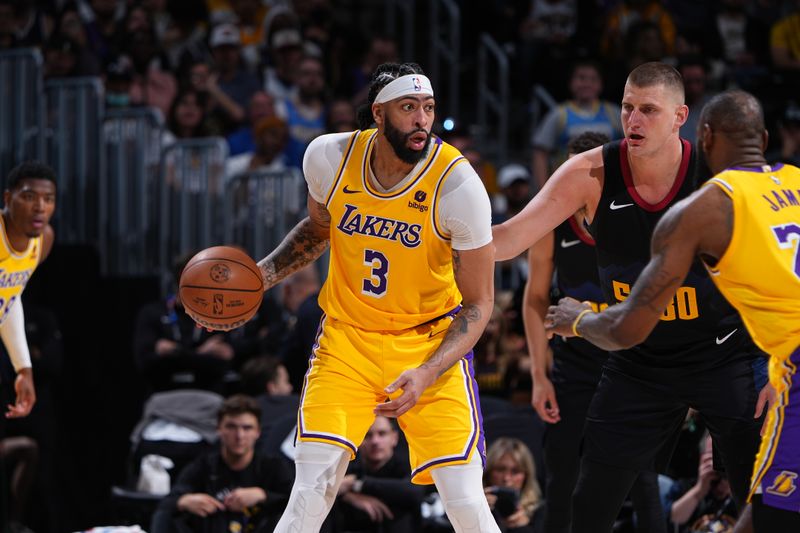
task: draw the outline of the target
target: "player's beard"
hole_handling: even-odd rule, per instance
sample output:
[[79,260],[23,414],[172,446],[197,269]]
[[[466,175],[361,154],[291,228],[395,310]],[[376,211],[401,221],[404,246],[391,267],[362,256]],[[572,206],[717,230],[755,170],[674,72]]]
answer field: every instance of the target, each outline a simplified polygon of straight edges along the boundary
[[[427,152],[431,141],[431,137],[430,132],[420,128],[413,130],[408,133],[403,132],[394,126],[387,115],[385,119],[384,135],[393,149],[397,157],[404,162],[412,165],[418,163],[424,156]],[[407,142],[412,135],[420,131],[425,133],[427,136],[425,144],[421,150],[415,150],[408,147]]]

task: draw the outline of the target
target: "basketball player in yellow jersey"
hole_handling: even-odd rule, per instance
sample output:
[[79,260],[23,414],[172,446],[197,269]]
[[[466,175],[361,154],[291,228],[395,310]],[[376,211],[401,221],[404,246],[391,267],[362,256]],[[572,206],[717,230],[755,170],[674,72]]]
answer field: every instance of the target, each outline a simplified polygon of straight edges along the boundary
[[739,312],[754,341],[770,355],[769,376],[777,397],[768,411],[761,447],[755,464],[750,496],[752,504],[739,522],[742,529],[751,519],[756,532],[800,531],[800,375],[796,375],[800,359],[800,169],[789,165],[768,165],[763,155],[768,141],[761,106],[753,96],[740,90],[718,95],[704,106],[698,125],[698,139],[714,177],[699,190],[667,212],[653,232],[651,261],[637,280],[627,300],[598,314],[573,299],[565,299],[549,309],[546,322],[549,333],[567,336],[579,335],[603,348],[614,350],[637,344],[653,329],[697,256],[703,261],[721,292]]
[[329,275],[319,297],[324,313],[301,393],[296,443],[296,480],[286,509],[275,532],[318,532],[333,502],[347,466],[377,415],[397,418],[409,443],[412,481],[422,484],[435,482],[455,531],[498,531],[482,489],[484,443],[478,393],[472,370],[472,348],[488,321],[493,305],[493,251],[488,195],[474,170],[457,150],[431,135],[435,105],[432,86],[416,63],[380,65],[372,77],[367,105],[359,114],[360,131],[320,136],[309,145],[304,157],[304,172],[309,190],[309,217],[299,223],[276,249],[259,263],[267,289],[317,258],[330,246]]
[[25,331],[21,294],[28,280],[37,266],[50,252],[54,239],[54,234],[49,222],[55,208],[56,192],[55,176],[51,167],[37,162],[25,162],[14,168],[7,177],[7,187],[4,193],[4,207],[1,218],[2,238],[0,245],[0,336],[17,374],[15,385],[16,399],[14,404],[9,406],[5,417],[12,418],[23,417],[29,414],[36,400],[30,356]]

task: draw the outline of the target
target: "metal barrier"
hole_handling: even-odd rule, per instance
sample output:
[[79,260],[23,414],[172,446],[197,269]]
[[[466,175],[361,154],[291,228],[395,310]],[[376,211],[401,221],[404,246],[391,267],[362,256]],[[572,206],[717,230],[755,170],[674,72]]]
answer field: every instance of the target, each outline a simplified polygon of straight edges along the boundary
[[296,169],[291,169],[284,172],[259,172],[247,173],[236,176],[227,183],[226,191],[225,241],[244,247],[252,257],[261,258],[281,242],[288,232],[306,213],[306,195],[305,182],[300,171]]
[[[481,34],[478,58],[479,79],[478,92],[478,122],[482,144],[487,148],[485,156],[493,157],[499,164],[507,161],[508,130],[510,93],[509,86],[509,64],[506,55],[495,41],[487,34]],[[490,114],[494,119],[490,124]]]
[[59,243],[96,243],[99,238],[98,215],[101,153],[98,149],[104,114],[103,89],[102,81],[96,77],[48,80],[45,85],[46,107],[46,128],[45,133],[46,159],[54,169],[58,180],[58,195],[57,208],[52,222],[57,229]]
[[[385,30],[386,34],[394,38],[398,44],[398,48],[402,57],[402,61],[414,61],[413,55],[415,28],[414,6],[415,2],[412,0],[386,0],[385,5]],[[402,25],[402,32],[397,29],[399,25]]]
[[44,133],[43,99],[42,56],[38,49],[14,49],[0,52],[0,181],[4,184],[8,172],[15,166],[25,160],[32,159],[42,159],[44,155]]
[[159,110],[152,108],[132,108],[107,112],[103,125],[101,137],[101,163],[98,211],[99,219],[99,243],[105,274],[138,276],[154,273],[158,266],[158,236],[156,232],[158,217],[159,169],[163,131],[163,118]]
[[545,87],[539,84],[534,84],[532,88],[529,111],[530,115],[530,121],[533,131],[537,127],[543,116],[547,114],[550,110],[558,105],[556,101]]
[[[430,16],[429,28],[430,62],[430,76],[437,85],[436,91],[446,95],[443,104],[437,104],[440,117],[455,117],[459,111],[459,96],[460,38],[461,14],[458,5],[452,0],[431,0],[429,4]],[[447,75],[443,76],[440,67],[440,60],[446,64]],[[446,12],[446,21],[440,16],[441,10]]]
[[159,263],[162,269],[168,268],[176,256],[222,243],[225,236],[224,229],[225,162],[228,156],[228,143],[221,137],[180,140],[165,148],[163,155],[160,176]]

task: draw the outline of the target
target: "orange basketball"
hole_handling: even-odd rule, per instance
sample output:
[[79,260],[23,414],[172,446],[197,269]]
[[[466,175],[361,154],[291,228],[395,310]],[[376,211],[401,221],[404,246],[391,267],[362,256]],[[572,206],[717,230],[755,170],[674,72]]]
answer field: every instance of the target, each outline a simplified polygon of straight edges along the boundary
[[254,260],[241,250],[225,246],[216,246],[204,250],[195,255],[184,268],[179,283],[179,293],[180,299],[188,315],[199,324],[209,329],[225,331],[239,327],[255,315],[262,301],[264,288],[260,270]]

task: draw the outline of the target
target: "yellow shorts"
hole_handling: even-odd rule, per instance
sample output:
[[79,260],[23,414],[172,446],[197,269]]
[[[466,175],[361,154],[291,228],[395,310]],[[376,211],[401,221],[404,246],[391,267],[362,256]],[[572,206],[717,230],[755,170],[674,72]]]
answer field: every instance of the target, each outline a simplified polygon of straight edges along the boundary
[[[297,440],[329,443],[348,449],[352,459],[375,418],[373,408],[389,398],[383,390],[405,370],[416,367],[426,360],[439,345],[453,319],[448,316],[417,327],[397,332],[368,332],[326,316],[322,321],[304,381],[298,418]],[[413,483],[433,484],[430,472],[432,468],[468,463],[476,449],[485,461],[485,446],[478,392],[470,352],[448,370],[424,392],[415,406],[398,418],[398,422],[408,441]],[[400,390],[390,397],[400,396]]]

